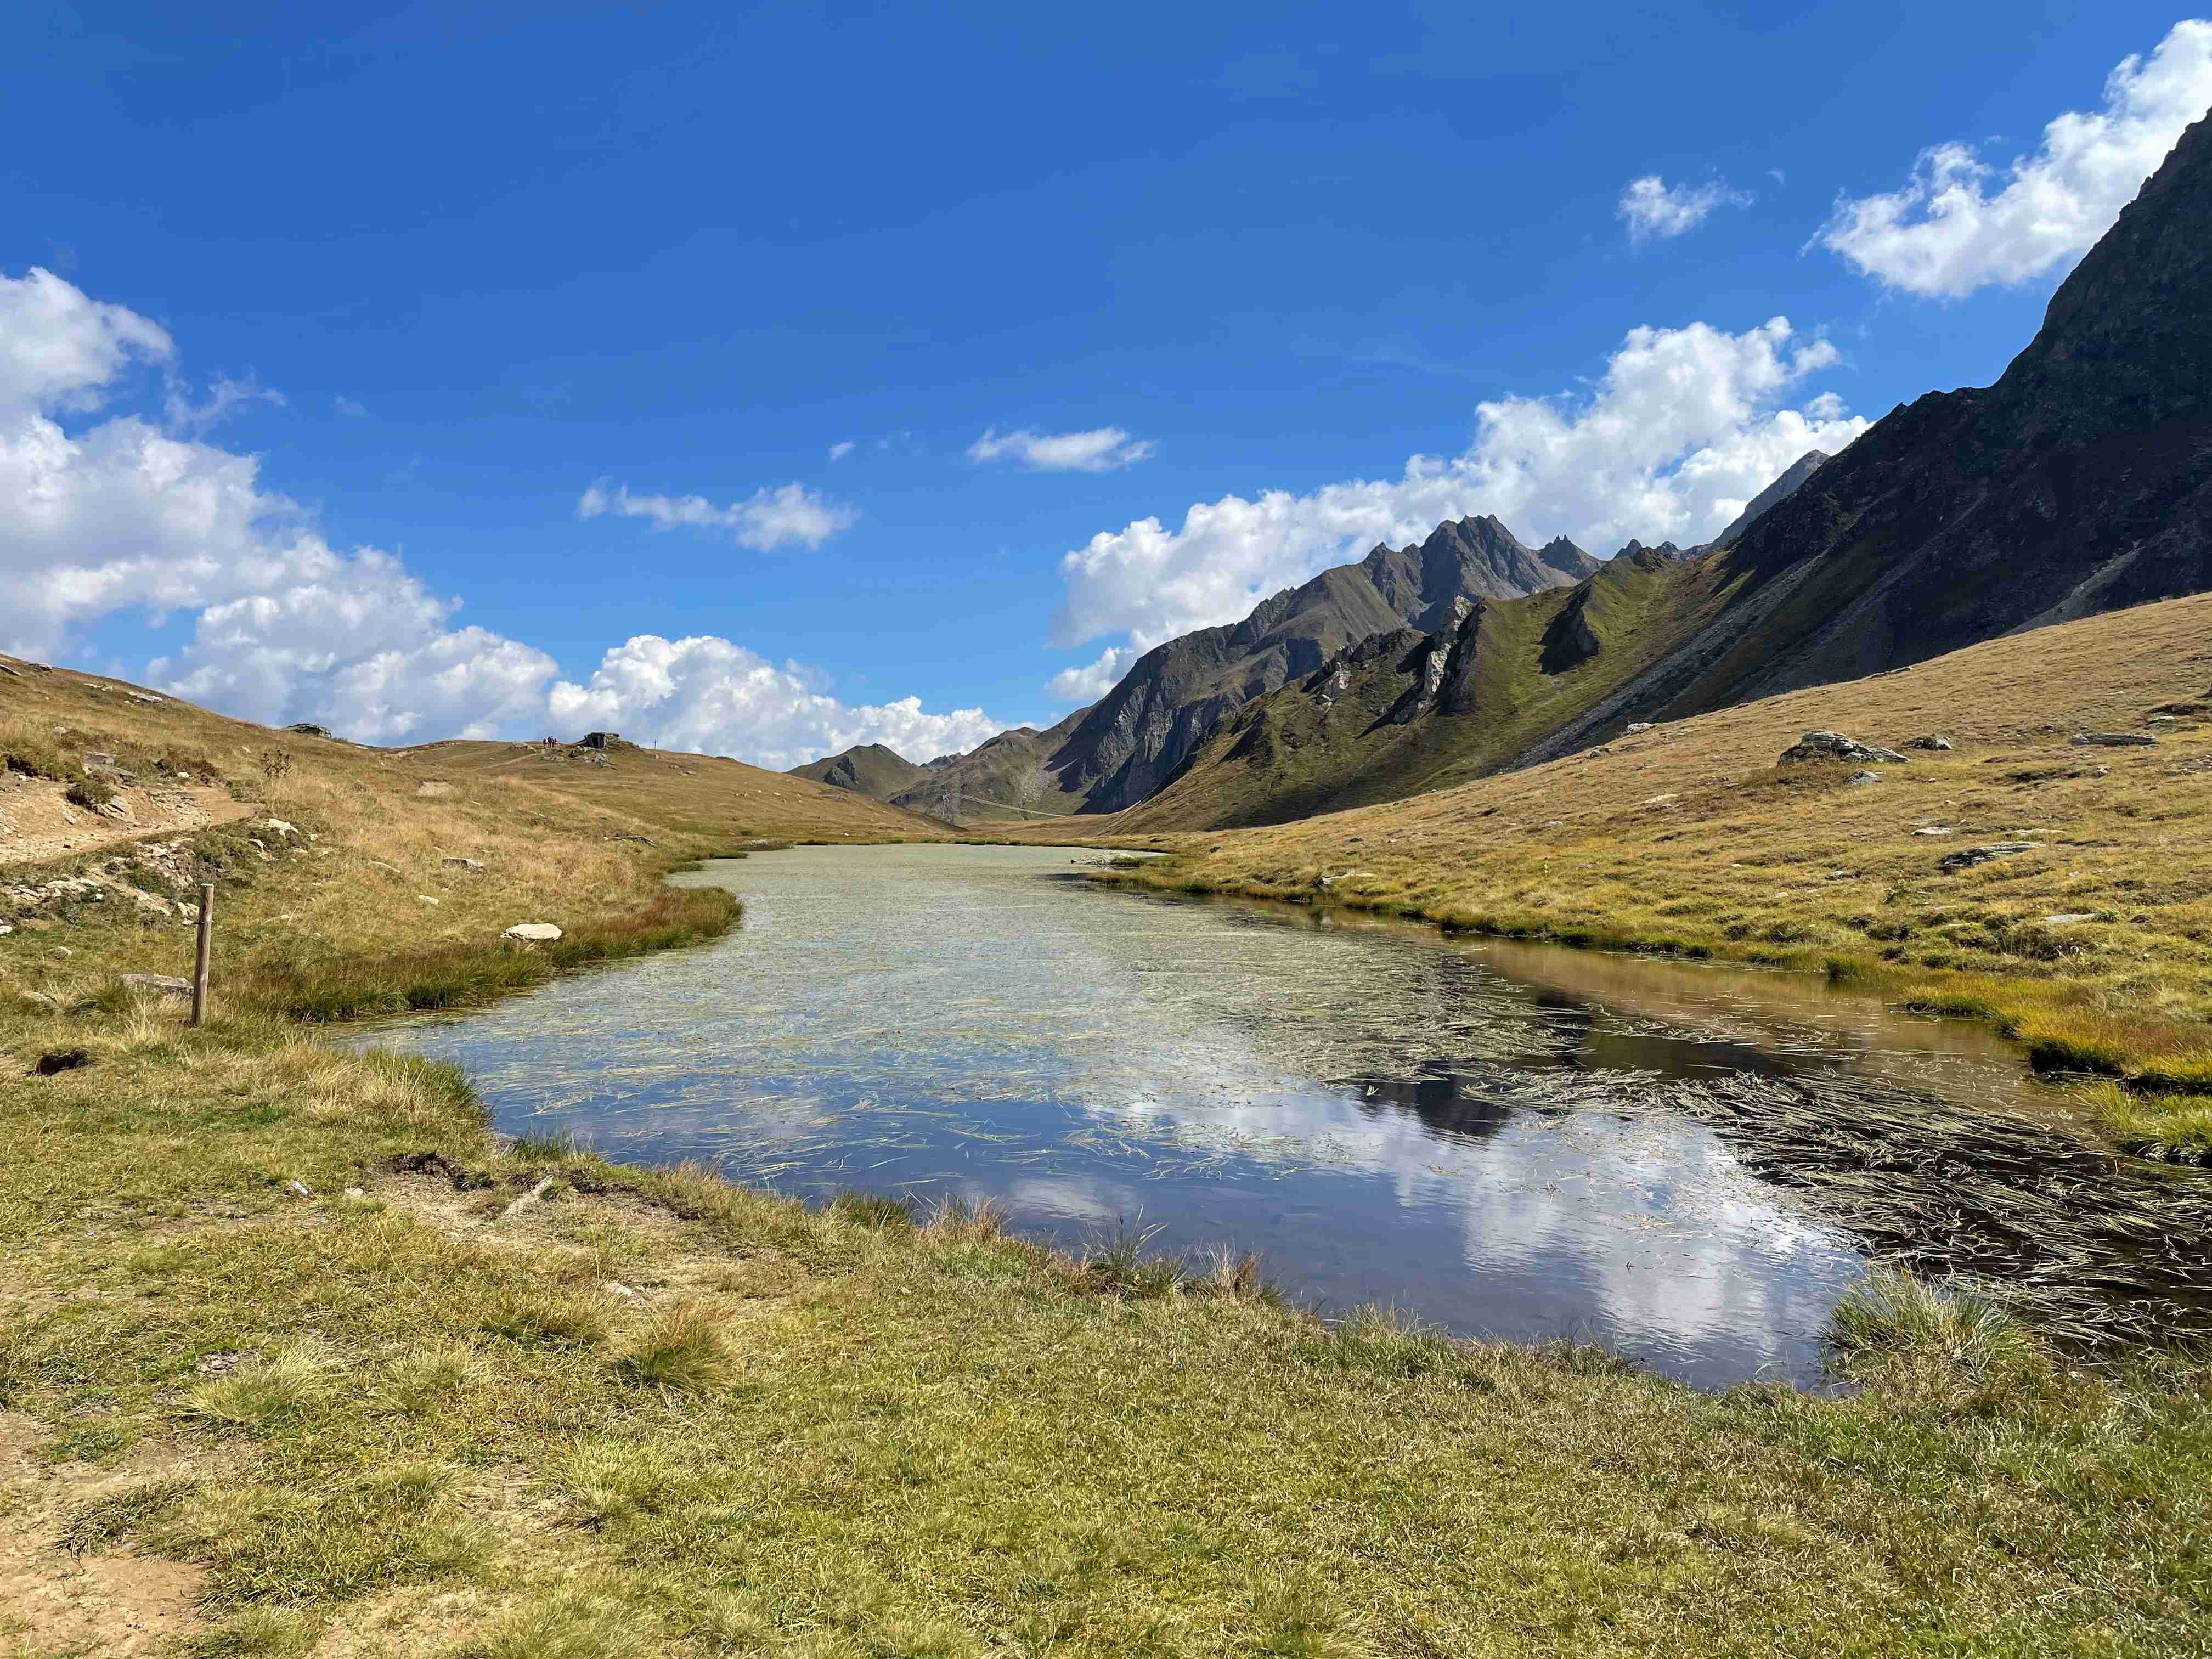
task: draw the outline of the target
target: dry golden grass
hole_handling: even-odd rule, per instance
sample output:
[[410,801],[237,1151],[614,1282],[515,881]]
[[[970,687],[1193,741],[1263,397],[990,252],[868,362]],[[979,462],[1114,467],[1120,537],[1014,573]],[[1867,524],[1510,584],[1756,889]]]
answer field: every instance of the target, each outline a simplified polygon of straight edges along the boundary
[[[326,1018],[478,1000],[569,966],[703,937],[729,925],[736,907],[720,894],[672,893],[659,878],[682,861],[783,842],[937,838],[945,828],[851,793],[728,761],[621,747],[604,766],[520,744],[462,742],[386,750],[271,729],[144,694],[112,679],[0,659],[0,747],[46,772],[0,791],[0,871],[27,884],[76,874],[173,900],[192,900],[191,879],[216,879],[218,1002]],[[137,911],[128,899],[96,905],[15,904],[0,894],[0,917],[17,928],[0,939],[0,993],[29,991],[72,1008],[114,994],[119,972],[190,973],[193,931],[182,917]],[[135,817],[122,823],[58,805],[60,792],[87,752],[106,753],[138,781],[122,791]],[[239,816],[229,824],[174,829],[169,800],[194,793]],[[567,937],[526,953],[501,945],[502,930],[519,921],[552,921]],[[14,833],[39,805],[52,828],[73,815],[70,848]],[[35,865],[11,856],[11,842],[44,854]],[[154,860],[143,850],[182,842],[182,852]],[[197,783],[211,774],[228,792]]]

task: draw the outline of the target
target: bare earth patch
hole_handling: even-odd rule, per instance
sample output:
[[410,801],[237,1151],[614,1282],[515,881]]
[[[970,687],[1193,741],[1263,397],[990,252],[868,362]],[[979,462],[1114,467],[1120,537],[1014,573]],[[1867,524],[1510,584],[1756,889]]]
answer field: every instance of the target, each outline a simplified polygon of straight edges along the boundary
[[88,1503],[155,1479],[190,1479],[195,1463],[191,1452],[173,1448],[131,1457],[121,1469],[95,1473],[81,1465],[40,1466],[32,1453],[48,1431],[28,1415],[0,1412],[0,1632],[25,1644],[29,1651],[127,1656],[145,1653],[204,1628],[198,1606],[208,1577],[201,1568],[123,1549],[71,1554],[59,1541],[68,1515]]
[[198,830],[241,818],[255,809],[219,788],[172,784],[121,789],[117,799],[127,807],[127,815],[113,818],[65,800],[63,784],[15,776],[0,780],[0,865],[41,863],[150,836]]

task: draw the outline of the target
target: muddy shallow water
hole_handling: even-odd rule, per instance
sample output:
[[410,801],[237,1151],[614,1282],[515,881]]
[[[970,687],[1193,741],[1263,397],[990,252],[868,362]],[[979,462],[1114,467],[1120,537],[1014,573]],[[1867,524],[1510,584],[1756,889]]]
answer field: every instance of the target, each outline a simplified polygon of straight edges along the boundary
[[747,902],[744,928],[717,944],[561,981],[478,1013],[386,1026],[368,1040],[460,1062],[507,1133],[560,1133],[623,1160],[711,1162],[732,1176],[816,1197],[845,1188],[997,1198],[1020,1229],[1077,1244],[1129,1231],[1168,1250],[1221,1242],[1256,1252],[1282,1289],[1322,1310],[1382,1303],[1467,1335],[1589,1340],[1703,1386],[1767,1376],[1817,1383],[1826,1315],[1876,1255],[2003,1282],[2057,1327],[2093,1336],[2212,1326],[2212,1200],[2206,1180],[2098,1153],[2056,1127],[2015,1055],[1978,1028],[1898,1015],[1803,978],[1439,938],[1433,932],[1265,906],[1158,898],[1097,889],[1065,848],[795,848],[678,878],[727,886]]

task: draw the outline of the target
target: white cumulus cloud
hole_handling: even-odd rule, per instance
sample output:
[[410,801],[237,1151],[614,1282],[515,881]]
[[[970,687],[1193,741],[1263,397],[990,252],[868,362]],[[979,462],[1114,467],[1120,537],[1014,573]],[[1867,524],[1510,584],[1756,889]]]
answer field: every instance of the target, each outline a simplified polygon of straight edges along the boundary
[[842,441],[831,444],[828,452],[828,459],[833,464],[841,460],[852,453],[855,447],[854,441]]
[[1800,337],[1784,317],[1733,335],[1705,324],[1632,330],[1593,391],[1575,398],[1510,397],[1480,404],[1474,442],[1456,458],[1413,455],[1396,478],[1346,481],[1300,495],[1277,489],[1191,506],[1175,531],[1152,517],[1097,536],[1061,561],[1066,592],[1054,623],[1054,641],[1065,647],[1121,632],[1140,650],[1192,629],[1238,619],[1262,598],[1383,543],[1418,541],[1444,520],[1494,513],[1531,544],[1564,533],[1589,551],[1609,555],[1631,538],[1691,544],[1714,535],[1808,448],[1838,451],[1867,426],[1830,392],[1785,407],[1784,397],[1838,356],[1826,341]]
[[1031,470],[1103,472],[1126,468],[1150,458],[1157,450],[1153,441],[1136,439],[1117,426],[1061,434],[1042,434],[1026,429],[1002,434],[993,427],[968,448],[967,457],[975,463],[1012,459]]
[[1093,702],[1114,689],[1140,653],[1132,647],[1109,647],[1094,662],[1063,669],[1051,679],[1048,690],[1056,697],[1078,704]]
[[652,746],[735,754],[763,766],[782,769],[864,743],[881,743],[916,763],[973,747],[1006,726],[974,708],[932,714],[913,696],[878,706],[848,706],[823,691],[815,674],[794,663],[775,664],[750,650],[714,635],[670,640],[646,634],[607,651],[587,684],[561,682],[553,686],[548,703],[556,724],[613,730]]
[[2147,60],[2130,54],[2106,78],[2101,110],[2063,112],[2046,125],[2039,149],[2001,168],[1986,164],[1972,144],[1948,142],[1923,151],[1908,181],[1897,191],[1841,200],[1817,240],[1863,272],[1893,288],[1926,296],[1957,299],[1986,285],[2023,283],[2070,263],[2101,237],[2190,124],[2204,117],[2212,101],[2212,21],[2189,19],[2175,25]]
[[0,276],[0,421],[11,421],[47,409],[74,412],[97,407],[109,387],[133,361],[167,363],[175,351],[170,337],[160,325],[120,306],[94,301],[69,282],[42,268],[33,267],[21,279]]
[[1754,199],[1750,193],[1732,189],[1724,180],[1717,179],[1702,185],[1667,185],[1660,174],[1636,177],[1625,187],[1618,206],[1618,216],[1627,224],[1632,242],[1669,239],[1684,234],[1700,225],[1716,209],[1724,206],[1747,207]]
[[[609,653],[586,687],[560,683],[556,659],[532,645],[453,620],[461,601],[432,592],[394,556],[373,547],[334,549],[296,503],[263,484],[260,461],[191,436],[260,391],[251,382],[217,380],[204,402],[192,402],[173,376],[175,345],[161,328],[126,308],[95,301],[65,280],[36,269],[19,278],[0,274],[0,652],[48,659],[87,644],[103,621],[126,614],[187,620],[185,641],[147,665],[143,679],[221,709],[272,724],[311,718],[362,741],[543,735],[580,717],[627,713],[647,737],[781,767],[860,740],[882,740],[921,757],[975,744],[1002,726],[974,709],[933,714],[915,698],[859,708],[840,702],[817,675],[794,665],[749,675],[741,665],[763,661],[728,640],[634,641]],[[165,425],[101,407],[120,396],[133,367],[164,372]],[[656,695],[639,666],[651,643],[667,647],[666,689]],[[86,416],[75,431],[58,416]]]
[[794,482],[774,488],[763,488],[744,500],[720,507],[701,495],[635,495],[618,483],[611,490],[604,480],[589,487],[578,501],[577,515],[587,519],[605,514],[645,518],[658,530],[691,527],[727,532],[741,545],[766,552],[789,542],[813,549],[859,521],[859,510]]

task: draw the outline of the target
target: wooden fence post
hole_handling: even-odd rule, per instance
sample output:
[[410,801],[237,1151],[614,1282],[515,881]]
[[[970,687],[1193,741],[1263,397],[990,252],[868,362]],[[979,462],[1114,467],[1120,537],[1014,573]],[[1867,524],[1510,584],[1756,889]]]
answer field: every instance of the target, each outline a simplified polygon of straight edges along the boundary
[[189,1025],[197,1026],[202,1024],[207,1006],[210,972],[210,951],[215,885],[211,881],[199,884],[200,900],[198,930],[196,963]]

